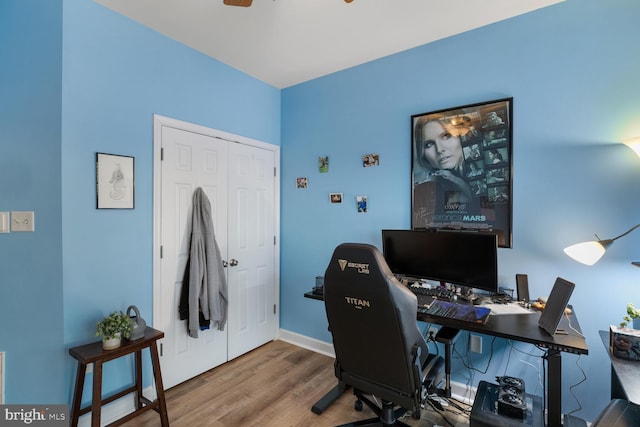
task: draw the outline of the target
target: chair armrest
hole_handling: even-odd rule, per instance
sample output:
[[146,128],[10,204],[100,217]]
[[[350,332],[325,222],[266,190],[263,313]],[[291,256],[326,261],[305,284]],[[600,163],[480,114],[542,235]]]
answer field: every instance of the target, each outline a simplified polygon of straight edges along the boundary
[[634,404],[625,400],[615,399],[609,402],[609,403],[592,423],[592,427],[630,427],[640,425],[640,406]]

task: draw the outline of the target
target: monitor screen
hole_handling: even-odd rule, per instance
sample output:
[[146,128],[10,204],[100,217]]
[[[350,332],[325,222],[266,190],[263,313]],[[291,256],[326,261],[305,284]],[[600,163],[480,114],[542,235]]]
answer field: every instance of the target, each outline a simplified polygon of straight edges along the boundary
[[488,233],[449,231],[405,230],[382,230],[383,254],[391,270],[395,274],[434,280],[498,293],[497,250],[497,235]]

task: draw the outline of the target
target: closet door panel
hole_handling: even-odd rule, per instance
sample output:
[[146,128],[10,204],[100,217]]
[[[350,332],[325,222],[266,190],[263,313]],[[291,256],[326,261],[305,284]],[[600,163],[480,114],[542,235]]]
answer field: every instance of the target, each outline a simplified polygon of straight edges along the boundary
[[153,326],[165,332],[165,337],[161,342],[163,381],[165,388],[169,388],[227,361],[227,332],[214,329],[200,331],[197,339],[188,336],[186,320],[180,320],[178,309],[189,250],[193,194],[196,188],[202,187],[210,201],[216,238],[225,257],[227,234],[227,181],[228,142],[189,131],[162,126],[162,144],[164,159],[161,164],[162,191],[161,222],[162,249],[160,291],[156,299],[160,301],[161,321]]
[[230,260],[237,260],[237,265],[228,267],[230,292],[229,297],[229,360],[277,337],[277,328],[275,268],[275,255],[274,188],[276,180],[274,174],[275,161],[273,152],[259,148],[238,144],[230,146],[229,159],[229,242],[228,251]]

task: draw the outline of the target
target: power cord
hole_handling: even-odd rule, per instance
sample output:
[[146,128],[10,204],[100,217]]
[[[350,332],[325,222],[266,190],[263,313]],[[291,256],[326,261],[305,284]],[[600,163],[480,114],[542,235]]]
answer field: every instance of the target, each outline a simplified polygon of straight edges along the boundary
[[581,404],[579,400],[573,390],[576,386],[577,387],[586,381],[587,377],[585,372],[579,363],[581,356],[579,355],[576,361],[576,365],[581,372],[583,377],[581,380],[574,384],[569,387],[569,390],[578,405],[578,408],[568,412],[568,416],[583,409]]
[[[510,347],[509,359],[510,358],[512,350],[518,352],[526,356],[539,358],[543,355],[539,354],[534,354],[523,350],[516,347],[516,346],[512,340],[507,340],[508,344]],[[529,362],[521,358],[517,359],[522,363],[532,367],[537,370],[538,376],[538,381],[537,386],[533,393],[538,390],[538,387],[543,388],[543,380],[541,374],[541,370],[540,366],[536,366]],[[507,368],[510,360],[507,361],[507,366],[505,366],[504,375],[507,375]],[[539,364],[543,363],[540,359]]]
[[444,409],[441,403],[439,402],[435,402],[431,399],[427,399],[427,403],[433,408],[435,412],[437,412],[448,425],[452,427],[456,427],[455,426],[444,414]]
[[431,329],[432,324],[427,324],[425,328],[423,333],[423,337],[425,338],[427,345],[431,342],[434,343],[435,351],[435,355],[439,357],[439,347],[438,347],[436,342],[434,333]]
[[567,312],[565,311],[564,315],[567,320],[569,328],[582,338],[585,338],[583,334],[574,327],[573,327],[571,323],[572,323],[570,318]]
[[491,341],[491,348],[489,358],[485,367],[484,372],[470,365],[472,363],[467,364],[464,360],[464,356],[462,356],[456,349],[454,345],[453,351],[458,357],[458,358],[466,369],[477,372],[481,374],[486,374],[491,363],[494,353],[494,345],[497,338],[495,335]]

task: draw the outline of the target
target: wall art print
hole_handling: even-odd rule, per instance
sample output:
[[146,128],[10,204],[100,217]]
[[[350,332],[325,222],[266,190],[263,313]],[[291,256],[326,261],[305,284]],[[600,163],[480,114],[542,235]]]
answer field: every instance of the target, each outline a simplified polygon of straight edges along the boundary
[[512,247],[512,122],[513,98],[497,100],[414,115],[411,117],[412,151],[412,213],[411,224],[413,229],[470,230],[497,233],[500,247]]
[[96,175],[97,209],[134,209],[134,157],[100,153],[96,153]]

